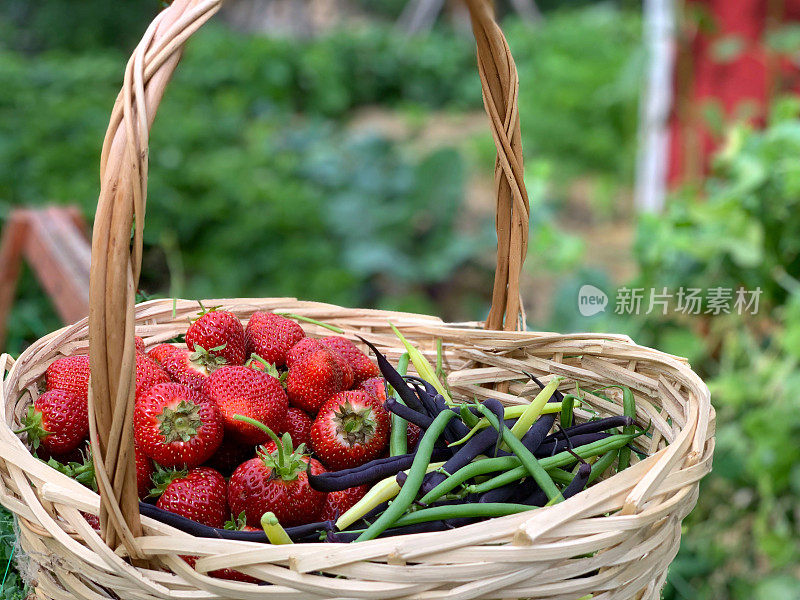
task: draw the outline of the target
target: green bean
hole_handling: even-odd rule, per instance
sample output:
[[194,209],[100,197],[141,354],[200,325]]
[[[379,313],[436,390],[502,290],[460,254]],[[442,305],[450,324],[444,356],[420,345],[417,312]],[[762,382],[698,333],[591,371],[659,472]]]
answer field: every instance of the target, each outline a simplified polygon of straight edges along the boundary
[[445,410],[438,415],[422,437],[418,445],[415,458],[409,471],[407,479],[395,499],[383,513],[371,524],[369,528],[356,539],[357,542],[373,539],[393,524],[412,504],[420,488],[429,463],[435,442],[439,438],[450,419],[456,416],[456,413],[450,410]]
[[[603,454],[611,450],[616,450],[629,442],[639,434],[616,434],[600,440],[575,448],[573,452],[584,459]],[[516,481],[528,475],[527,469],[523,466],[519,466],[482,483],[467,487],[469,493],[482,493]],[[553,456],[541,459],[539,463],[545,470],[567,465],[575,461],[575,455],[568,451],[564,451]]]
[[560,377],[555,377],[545,386],[529,404],[513,426],[511,432],[516,439],[520,440],[541,414],[546,403],[548,402],[555,392],[561,379]]
[[[461,405],[459,412],[460,417],[467,427],[473,428],[481,421],[478,417],[474,415],[467,405]],[[460,441],[466,441],[466,438]]]
[[[406,420],[394,413],[392,413],[390,445],[390,456],[397,456],[407,453],[407,438],[408,424]],[[409,360],[409,356],[407,352],[400,356],[398,363],[398,373],[402,376],[406,376]],[[404,404],[401,398],[397,396],[397,401]]]
[[[624,414],[635,421],[636,415],[635,401],[631,388],[620,386],[623,392],[623,408]],[[617,472],[620,472],[629,466],[631,450],[629,446],[625,445],[619,449]],[[635,425],[631,424],[623,428],[623,434],[632,434],[635,430]]]
[[548,470],[548,473],[555,482],[563,484],[567,484],[571,482],[574,476],[573,474],[557,467],[552,469]]
[[[560,492],[550,477],[529,449],[525,447],[518,437],[501,422],[497,418],[490,410],[480,403],[477,408],[501,434],[504,442],[519,459],[523,466],[545,493],[550,501],[558,502],[562,498]],[[548,396],[552,394],[552,389]],[[524,417],[520,417],[519,422]]]
[[535,509],[530,505],[507,503],[472,503],[470,504],[457,504],[432,507],[418,510],[403,516],[396,521],[395,526],[405,526],[428,521],[467,517],[499,517]]
[[518,466],[520,462],[518,458],[514,456],[506,456],[508,457],[489,458],[472,462],[458,470],[436,486],[420,500],[421,504],[426,505],[432,503],[464,482],[474,477],[487,473],[496,471],[505,470]]
[[611,450],[606,453],[592,465],[592,470],[588,480],[587,485],[594,481],[612,465],[618,454],[617,450]]
[[576,396],[572,394],[566,394],[561,403],[560,423],[562,428],[567,428],[571,426],[573,421],[573,415],[574,403]]

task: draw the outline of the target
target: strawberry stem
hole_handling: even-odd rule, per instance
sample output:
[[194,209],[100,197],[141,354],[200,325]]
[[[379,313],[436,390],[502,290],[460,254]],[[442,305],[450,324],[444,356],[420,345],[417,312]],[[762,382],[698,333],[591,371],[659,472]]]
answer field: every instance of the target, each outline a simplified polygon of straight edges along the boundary
[[325,323],[311,318],[296,314],[292,313],[274,313],[281,316],[299,321],[305,322],[309,323],[314,324],[327,329],[339,334],[343,334],[344,330],[336,326]]
[[232,419],[247,423],[258,428],[267,433],[274,443],[276,444],[278,453],[278,463],[282,466],[286,464],[286,459],[283,446],[280,439],[278,437],[268,426],[250,417],[238,414],[232,416]]

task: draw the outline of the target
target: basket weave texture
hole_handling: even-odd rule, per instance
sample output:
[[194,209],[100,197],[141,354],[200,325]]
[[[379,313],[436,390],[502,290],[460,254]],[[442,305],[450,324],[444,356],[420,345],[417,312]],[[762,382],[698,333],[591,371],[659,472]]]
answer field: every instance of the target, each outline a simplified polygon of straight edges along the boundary
[[[707,388],[683,359],[636,345],[627,336],[592,334],[563,335],[517,331],[523,319],[518,280],[527,249],[528,202],[524,186],[517,106],[517,75],[511,54],[486,0],[467,0],[478,49],[478,64],[485,104],[497,149],[496,167],[498,253],[492,307],[486,323],[447,324],[432,316],[348,308],[284,298],[205,300],[206,305],[218,305],[246,321],[256,309],[294,313],[341,327],[349,339],[364,336],[395,362],[403,350],[389,326],[390,321],[432,359],[441,340],[448,381],[456,399],[497,398],[506,404],[528,402],[537,391],[522,373],[528,370],[546,381],[560,375],[565,392],[621,383],[635,391],[638,423],[652,426],[653,436],[636,438],[635,446],[648,457],[558,505],[441,532],[418,534],[345,545],[319,543],[278,546],[231,540],[197,538],[138,513],[132,437],[134,332],[150,347],[185,332],[188,317],[197,312],[197,302],[162,300],[133,304],[140,271],[147,179],[147,140],[156,109],[188,38],[218,10],[221,0],[177,0],[152,23],[127,66],[124,87],[115,105],[101,157],[101,192],[94,226],[89,318],[35,341],[15,362],[9,355],[0,356],[0,406],[5,413],[0,432],[0,502],[17,516],[22,559],[40,598],[220,599],[411,598],[422,600],[489,598],[656,598],[679,546],[681,521],[696,503],[699,480],[710,470],[714,444],[714,413]],[[77,353],[91,354],[90,432],[99,496],[35,458],[13,431],[40,391],[45,369],[56,358]],[[576,411],[577,420],[622,413],[621,403],[590,395],[587,403]],[[233,568],[272,585],[220,580],[206,574],[221,568]],[[82,513],[100,516],[101,534],[94,531]],[[316,325],[301,323],[309,336],[330,333]],[[198,556],[193,569],[180,556]]]

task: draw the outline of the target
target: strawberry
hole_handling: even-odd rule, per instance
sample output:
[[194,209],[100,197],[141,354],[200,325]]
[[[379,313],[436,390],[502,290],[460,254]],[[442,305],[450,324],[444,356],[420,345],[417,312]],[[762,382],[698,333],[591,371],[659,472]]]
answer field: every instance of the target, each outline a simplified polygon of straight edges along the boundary
[[288,406],[287,396],[278,380],[263,372],[243,366],[225,366],[213,372],[204,384],[203,390],[219,406],[223,419],[226,433],[243,442],[253,445],[264,441],[269,438],[264,432],[253,426],[233,419],[234,415],[243,415],[254,419],[277,431],[281,431]]
[[[260,581],[253,577],[232,569],[225,568],[208,572],[209,576],[214,578],[237,581],[252,583],[259,583]],[[197,560],[197,556],[187,556],[181,555],[182,559],[194,568]],[[253,528],[251,529],[260,531],[260,528]]]
[[46,372],[46,387],[47,391],[58,389],[72,391],[77,393],[82,397],[87,398],[90,374],[89,355],[73,355],[59,358],[49,365]]
[[140,500],[144,500],[149,495],[152,484],[152,478],[154,471],[154,467],[151,459],[134,443],[137,486],[137,493]]
[[267,312],[255,312],[249,319],[245,332],[247,355],[256,354],[266,361],[278,367],[285,365],[287,352],[298,342],[306,336],[300,324],[287,318]]
[[135,339],[134,337],[136,351],[142,353],[146,353],[146,347],[143,339],[139,336],[135,336]]
[[331,398],[320,408],[311,430],[311,444],[315,453],[327,468],[334,470],[339,470],[358,466],[380,456],[388,444],[390,421],[389,413],[378,400],[362,389],[338,393]]
[[303,444],[310,445],[310,432],[312,424],[312,419],[301,409],[290,407],[287,411],[285,418],[284,425],[281,432],[288,433],[296,446]]
[[227,494],[227,488],[225,480],[219,472],[207,467],[197,467],[186,473],[185,471],[172,473],[167,476],[169,482],[163,490],[156,504],[159,508],[188,518],[208,526],[222,528],[229,514],[226,498]]
[[325,494],[311,488],[308,482],[308,469],[315,475],[326,471],[319,462],[305,454],[303,444],[293,450],[291,437],[285,434],[279,441],[273,432],[274,443],[261,448],[257,457],[249,460],[238,467],[231,476],[228,489],[228,500],[234,515],[244,512],[248,526],[258,526],[263,514],[268,511],[273,512],[283,526],[293,526],[315,521],[325,500]]
[[[312,350],[316,350],[325,346],[321,341],[315,338],[304,338],[294,345],[287,355],[287,366],[291,367],[296,361],[310,353]],[[333,353],[336,359],[338,367],[341,372],[343,380],[342,383],[343,389],[349,389],[352,387],[354,378],[352,369],[343,356],[335,349],[329,348]]]
[[215,357],[201,350],[194,352],[187,349],[169,344],[160,344],[151,350],[147,355],[159,362],[172,380],[185,385],[193,389],[201,389],[209,373],[222,364],[220,357]]
[[344,376],[339,361],[333,351],[325,347],[320,347],[312,350],[297,360],[290,366],[287,378],[287,392],[290,404],[309,412],[315,412],[333,395],[346,389]]
[[368,356],[358,349],[354,343],[346,338],[339,336],[330,336],[321,339],[321,343],[326,346],[339,352],[352,369],[354,376],[354,385],[358,385],[364,380],[380,376],[380,371],[375,363],[370,360]]
[[237,440],[229,436],[224,436],[222,443],[219,447],[205,464],[215,469],[227,477],[242,463],[255,456],[256,452],[253,445],[243,444]]
[[63,455],[71,452],[85,440],[89,432],[87,399],[77,392],[73,391],[55,389],[46,392],[37,398],[22,421],[23,428],[15,433],[27,432],[28,442],[34,450],[41,444],[46,451],[54,455]]
[[192,390],[186,386],[176,383],[163,383],[154,386],[144,395],[139,398],[135,404],[133,422],[135,439],[142,452],[163,466],[170,467],[184,466],[190,468],[200,465],[210,457],[222,442],[223,432],[222,416],[216,404],[201,392]]
[[315,338],[305,337],[299,341],[287,352],[286,359],[286,365],[290,368],[298,360],[313,350],[323,347],[323,345],[319,339]]
[[100,521],[98,516],[86,512],[80,511],[81,514],[85,519],[90,526],[98,533],[101,531],[100,526]]
[[203,308],[198,319],[192,322],[185,335],[185,340],[187,348],[192,351],[197,351],[201,348],[208,353],[223,358],[228,365],[242,365],[246,359],[244,327],[232,312],[211,309],[207,311]]
[[369,485],[362,485],[328,493],[319,516],[317,520],[324,521],[335,521],[365,496],[370,487]]
[[373,377],[365,380],[360,383],[359,388],[366,391],[372,395],[382,403],[386,402],[387,399],[386,394],[386,383],[383,377]]
[[409,452],[412,452],[416,447],[419,440],[421,436],[421,429],[416,425],[412,423],[407,423],[407,448]]
[[171,382],[169,376],[165,370],[155,361],[146,354],[136,353],[135,396],[137,400],[154,386],[158,384]]

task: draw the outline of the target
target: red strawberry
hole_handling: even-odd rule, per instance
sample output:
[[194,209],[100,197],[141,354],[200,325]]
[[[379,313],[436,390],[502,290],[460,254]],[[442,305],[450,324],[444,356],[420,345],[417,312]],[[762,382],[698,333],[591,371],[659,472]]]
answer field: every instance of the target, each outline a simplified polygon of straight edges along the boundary
[[365,495],[370,488],[370,485],[362,485],[328,493],[319,516],[317,520],[324,521],[330,520],[334,521],[351,508]]
[[256,453],[255,447],[252,445],[243,444],[229,436],[225,436],[222,443],[210,459],[206,462],[206,466],[212,467],[227,477],[242,463],[249,459],[254,457]]
[[212,309],[208,311],[204,310],[199,313],[200,317],[190,325],[185,336],[186,347],[192,351],[197,351],[201,348],[208,353],[224,358],[227,365],[242,365],[246,359],[244,329],[240,321],[230,312]]
[[171,467],[185,466],[191,468],[199,465],[211,457],[222,441],[223,433],[222,417],[216,404],[201,392],[192,390],[186,386],[176,383],[163,383],[152,387],[149,392],[138,399],[135,405],[133,423],[136,442],[143,452],[162,466]]
[[[294,345],[287,355],[287,366],[290,367],[298,360],[311,352],[320,348],[326,347],[321,341],[315,338],[304,338]],[[354,378],[352,369],[343,356],[333,348],[329,348],[333,353],[336,358],[338,367],[342,374],[343,380],[342,384],[344,389],[349,389],[352,387]]]
[[219,358],[201,351],[193,352],[187,349],[169,344],[160,344],[151,350],[147,355],[158,361],[173,381],[184,384],[193,389],[201,389],[209,373],[217,367],[225,363],[219,363]]
[[154,467],[150,458],[143,453],[136,443],[134,445],[137,482],[137,493],[140,500],[143,500],[148,497],[152,484],[152,476],[154,472]]
[[421,429],[416,425],[412,423],[407,423],[407,448],[409,452],[413,451],[416,447],[419,440],[421,436]]
[[226,432],[242,442],[253,445],[265,441],[269,437],[255,426],[232,419],[237,414],[253,418],[275,431],[281,431],[288,406],[287,396],[277,379],[263,372],[243,366],[226,366],[217,370],[209,376],[203,388],[204,392],[217,403],[222,414]]
[[346,389],[344,376],[338,359],[334,352],[324,347],[312,350],[294,362],[289,369],[287,380],[287,392],[290,404],[301,409],[314,413],[333,395]]
[[258,457],[249,460],[238,467],[231,476],[228,489],[228,498],[233,514],[244,513],[248,525],[259,526],[262,515],[268,511],[273,512],[283,526],[293,526],[315,521],[325,500],[325,494],[311,488],[308,482],[308,469],[315,475],[326,471],[318,461],[304,454],[302,445],[295,450],[291,450],[291,441],[288,436],[284,436],[286,444],[272,445],[273,450],[269,453],[268,446],[261,449]]
[[291,367],[295,362],[313,350],[323,347],[323,345],[319,339],[315,338],[305,337],[298,342],[287,352],[286,361],[287,367]]
[[287,411],[283,428],[281,432],[289,433],[293,442],[297,446],[303,444],[310,445],[310,432],[312,424],[312,419],[301,409],[290,407]]
[[380,377],[380,371],[376,365],[351,341],[346,338],[338,336],[330,336],[322,338],[321,342],[328,347],[337,350],[345,359],[353,371],[354,377],[354,384],[357,385],[368,378]]
[[73,391],[85,398],[88,397],[88,391],[90,372],[89,355],[74,355],[59,358],[49,365],[46,372],[47,376],[46,387],[48,391],[57,389]]
[[381,455],[388,443],[390,424],[389,414],[380,401],[362,389],[337,393],[323,405],[316,417],[311,430],[312,447],[315,453],[329,469],[339,470],[358,466]]
[[100,521],[98,516],[86,512],[80,511],[82,516],[84,517],[87,522],[96,532],[100,533],[101,529],[100,528]]
[[245,331],[247,354],[256,354],[269,363],[282,367],[286,362],[286,356],[290,349],[306,335],[298,323],[284,317],[267,312],[255,312],[250,318]]
[[225,480],[217,471],[207,467],[199,467],[189,471],[173,474],[172,478],[157,501],[157,506],[162,509],[188,518],[208,526],[222,528],[229,514],[226,498],[227,494],[227,488]]
[[89,430],[88,419],[88,407],[86,398],[74,391],[54,389],[46,392],[37,398],[22,421],[23,427],[15,433],[27,432],[30,445],[35,449],[41,444],[46,451],[55,455],[64,455],[74,450],[86,439]]
[[154,360],[145,354],[137,353],[136,358],[135,391],[135,396],[137,400],[154,386],[158,384],[171,382],[169,376],[163,368]]
[[144,353],[146,352],[146,347],[143,339],[139,336],[135,336],[134,340],[135,342],[135,347],[137,352]]
[[[259,580],[250,576],[235,570],[225,568],[208,572],[209,576],[214,578],[252,583],[259,583]],[[182,556],[180,557],[191,566],[194,568],[198,557],[192,556]],[[251,528],[260,531],[261,529]]]
[[173,349],[177,347],[168,343],[163,343],[157,345],[145,353],[151,358],[163,366],[163,361],[173,354]]
[[386,402],[387,399],[386,394],[386,383],[383,377],[372,377],[361,382],[359,388],[366,391],[372,395],[382,403]]

